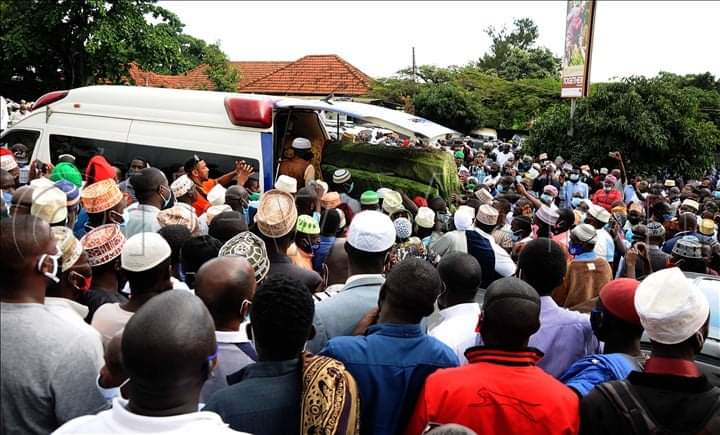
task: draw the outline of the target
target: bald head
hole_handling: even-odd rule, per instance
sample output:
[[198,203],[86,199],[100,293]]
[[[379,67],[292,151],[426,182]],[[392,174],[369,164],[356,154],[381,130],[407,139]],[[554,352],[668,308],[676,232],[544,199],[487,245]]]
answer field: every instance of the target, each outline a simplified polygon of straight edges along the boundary
[[32,197],[34,188],[30,186],[23,186],[17,189],[16,189],[12,197],[11,203],[10,216],[21,215],[29,215],[32,204]]
[[526,346],[530,336],[539,329],[540,297],[533,287],[518,278],[508,277],[493,282],[487,289],[484,300],[481,333],[483,341],[488,345],[514,346],[519,347]]
[[195,293],[203,302],[211,313],[218,330],[226,328],[235,330],[244,319],[243,302],[247,300],[251,301],[254,296],[256,285],[254,270],[245,258],[229,256],[215,258],[207,262],[198,270],[195,280]]
[[225,193],[225,203],[231,207],[235,211],[241,211],[243,207],[247,206],[249,202],[249,193],[243,186],[233,185],[228,188]]
[[[163,190],[162,195],[168,197],[169,193],[169,189],[167,180],[164,174],[158,168],[146,168],[130,178],[130,182],[133,187],[136,196],[139,202],[144,203],[152,198],[161,190]],[[165,187],[165,189],[161,189],[161,185]]]
[[164,392],[172,391],[182,387],[186,389],[195,388],[199,390],[209,374],[209,366],[208,357],[215,353],[216,343],[212,318],[200,299],[185,290],[171,290],[153,297],[140,308],[128,322],[123,332],[121,349],[123,364],[128,375],[132,378],[130,401],[140,395],[146,401],[148,396],[160,396]]
[[[28,278],[40,278],[43,276],[36,273],[39,257],[44,254],[57,254],[57,249],[48,224],[42,220],[30,215],[20,215],[0,221],[0,270],[2,295],[6,296],[8,291],[19,291]],[[43,285],[43,281],[39,280],[37,285]],[[43,286],[42,293],[46,290]]]

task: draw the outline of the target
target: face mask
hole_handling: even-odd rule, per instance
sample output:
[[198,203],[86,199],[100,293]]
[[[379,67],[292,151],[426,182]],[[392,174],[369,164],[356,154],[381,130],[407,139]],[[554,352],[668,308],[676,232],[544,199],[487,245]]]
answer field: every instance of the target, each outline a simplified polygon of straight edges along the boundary
[[314,211],[312,215],[313,219],[319,224],[320,224],[321,216],[320,212]]
[[497,193],[502,193],[504,192],[504,188],[503,185],[500,185],[496,186],[496,189]]
[[120,386],[116,387],[106,388],[101,386],[99,382],[100,378],[99,374],[96,380],[96,386],[98,390],[106,401],[110,402],[117,397],[121,397],[121,389],[130,379],[126,379]]
[[581,201],[581,198],[577,197],[573,197],[571,201],[573,207],[576,208],[580,205]]
[[3,200],[8,207],[11,204],[12,200],[12,193],[8,191],[2,191]]
[[354,188],[354,182],[351,182],[348,187],[347,190],[347,192],[348,194],[352,192]]
[[[49,279],[55,283],[59,283],[60,279],[58,278],[59,268],[59,259],[62,257],[59,255],[43,254],[40,258],[37,265],[37,270]],[[51,260],[53,265],[52,272],[44,272],[43,268],[45,261],[48,257]]]
[[583,223],[585,222],[586,217],[586,213],[584,212],[580,212],[580,222]]
[[162,189],[158,192],[161,197],[163,201],[163,205],[160,210],[165,210],[171,208],[174,204],[174,199],[171,191],[167,198],[160,192],[164,189],[160,188]]
[[628,241],[632,241],[633,239],[633,234],[632,230],[628,229],[625,233],[625,239]]
[[517,242],[521,240],[522,238],[522,231],[514,231],[512,235],[512,240],[513,242]]
[[720,199],[720,191],[714,191],[713,194],[715,199]]
[[571,174],[569,178],[571,182],[575,183],[579,181],[579,175],[577,174]]
[[553,198],[551,195],[546,194],[542,194],[540,198],[542,202],[543,202],[548,205],[552,202]]
[[440,224],[441,230],[445,232],[449,231],[449,226],[450,216],[447,212],[443,212],[441,213],[437,213],[437,219]]
[[582,244],[578,243],[573,243],[571,242],[568,247],[568,251],[572,256],[576,256],[581,254],[585,252],[583,247]]
[[673,215],[671,214],[664,214],[662,217],[664,221],[671,221],[673,219]]
[[72,270],[71,275],[80,277],[81,286],[77,288],[78,291],[85,292],[89,291],[91,287],[92,279],[92,275],[90,276],[84,276],[78,273],[78,272],[73,271]]
[[606,192],[610,192],[612,189],[612,187],[610,186],[604,186],[603,190]]
[[631,225],[636,225],[640,223],[641,219],[640,217],[632,216],[628,216],[627,221],[630,222]]

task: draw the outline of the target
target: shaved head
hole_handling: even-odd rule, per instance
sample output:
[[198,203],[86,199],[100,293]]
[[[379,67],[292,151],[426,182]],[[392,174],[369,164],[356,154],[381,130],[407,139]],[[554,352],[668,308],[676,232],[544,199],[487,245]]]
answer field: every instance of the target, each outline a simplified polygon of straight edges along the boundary
[[517,346],[526,346],[530,336],[539,329],[540,297],[533,287],[518,278],[508,277],[493,282],[486,291],[483,307],[483,317],[481,329],[481,334],[484,342],[488,345]]
[[46,254],[56,254],[57,250],[54,239],[51,234],[49,225],[42,220],[30,215],[20,215],[0,221],[0,274],[2,278],[0,285],[3,296],[11,289],[17,289],[25,278],[33,276],[39,256]]
[[212,318],[200,299],[185,290],[170,290],[153,297],[142,306],[129,320],[123,332],[121,349],[124,368],[131,379],[130,396],[131,406],[135,395],[142,396],[145,401],[148,397],[161,396],[165,392],[180,388],[200,388],[209,375],[209,364],[208,357],[215,353],[216,343]]
[[238,324],[242,321],[245,313],[242,313],[244,300],[253,300],[256,287],[254,270],[245,258],[229,256],[214,258],[207,262],[198,270],[195,280],[195,293],[204,303],[210,312],[216,324],[216,329],[234,322]]
[[243,186],[234,185],[229,187],[226,191],[225,196],[225,202],[235,211],[240,211],[242,207],[247,206],[249,202],[249,193]]

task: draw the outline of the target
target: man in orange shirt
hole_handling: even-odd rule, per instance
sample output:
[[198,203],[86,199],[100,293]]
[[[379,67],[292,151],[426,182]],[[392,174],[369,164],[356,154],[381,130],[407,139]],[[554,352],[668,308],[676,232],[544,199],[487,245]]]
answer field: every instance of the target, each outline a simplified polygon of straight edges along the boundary
[[579,399],[575,393],[536,365],[543,355],[541,351],[528,347],[529,337],[539,329],[540,297],[530,285],[514,277],[508,277],[496,281],[488,287],[479,321],[479,327],[484,345],[470,348],[465,353],[469,363],[463,367],[438,370],[429,376],[415,406],[414,412],[406,431],[407,435],[419,435],[429,427],[450,423],[461,424],[480,434],[576,434],[579,427]]
[[254,171],[253,167],[248,164],[244,161],[235,161],[235,170],[215,179],[209,179],[209,169],[205,161],[194,154],[184,165],[185,174],[193,181],[196,186],[197,195],[195,200],[192,205],[198,216],[202,215],[210,205],[207,199],[207,194],[215,185],[219,184],[223,186],[228,186],[235,178],[237,186],[243,186],[249,177]]

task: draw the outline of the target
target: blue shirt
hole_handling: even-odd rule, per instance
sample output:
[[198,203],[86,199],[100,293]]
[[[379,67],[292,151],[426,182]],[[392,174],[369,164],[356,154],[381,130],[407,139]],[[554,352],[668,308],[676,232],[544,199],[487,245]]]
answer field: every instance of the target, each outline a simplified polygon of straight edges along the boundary
[[313,269],[317,272],[321,274],[323,273],[323,266],[331,250],[334,245],[336,240],[336,236],[331,236],[321,235],[317,248],[318,249],[314,249],[312,263],[313,263]]
[[582,194],[582,198],[587,199],[589,195],[589,188],[587,184],[583,182],[579,181],[575,183],[568,181],[563,184],[563,190],[561,198],[563,207],[572,207],[572,199],[577,191]]
[[331,339],[320,354],[334,358],[344,363],[357,382],[361,400],[361,434],[393,435],[402,432],[414,408],[415,403],[427,377],[439,368],[455,367],[459,365],[458,358],[450,348],[438,340],[423,333],[419,324],[380,324],[369,327],[365,336],[353,337],[338,337]]
[[634,370],[640,370],[640,367],[632,356],[619,353],[612,354],[594,354],[583,357],[571,365],[558,379],[576,391],[583,397],[592,391],[596,385],[606,382],[626,379],[630,372]]

